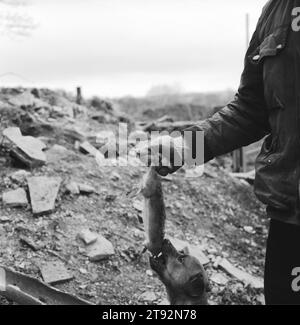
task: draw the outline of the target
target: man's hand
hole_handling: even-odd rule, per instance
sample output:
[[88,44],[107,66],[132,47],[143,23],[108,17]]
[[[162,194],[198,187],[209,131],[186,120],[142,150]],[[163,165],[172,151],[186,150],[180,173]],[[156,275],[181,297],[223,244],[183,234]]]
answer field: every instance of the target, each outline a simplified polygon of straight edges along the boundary
[[137,151],[140,158],[146,166],[152,166],[156,167],[156,171],[162,176],[166,176],[175,172],[183,166],[184,162],[184,153],[187,147],[182,137],[174,138],[166,135],[166,136],[157,137],[157,138],[142,142],[137,146]]

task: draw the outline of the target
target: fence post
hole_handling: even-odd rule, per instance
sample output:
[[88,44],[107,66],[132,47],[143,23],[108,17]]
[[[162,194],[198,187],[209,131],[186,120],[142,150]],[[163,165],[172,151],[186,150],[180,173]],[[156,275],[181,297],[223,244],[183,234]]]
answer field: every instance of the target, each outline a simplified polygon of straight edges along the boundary
[[81,87],[77,87],[76,92],[77,90],[76,102],[79,106],[80,105],[82,104],[82,96]]
[[246,170],[246,164],[245,150],[244,148],[240,148],[240,149],[235,150],[232,155],[233,159],[233,172],[237,172],[237,173],[241,172],[245,172]]

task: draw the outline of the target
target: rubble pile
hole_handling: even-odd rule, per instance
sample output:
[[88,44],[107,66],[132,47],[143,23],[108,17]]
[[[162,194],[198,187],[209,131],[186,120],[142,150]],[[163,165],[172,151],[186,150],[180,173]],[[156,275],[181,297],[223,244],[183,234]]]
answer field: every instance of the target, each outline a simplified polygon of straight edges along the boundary
[[[139,198],[133,199],[125,195],[137,186],[146,169],[131,153],[138,140],[146,136],[129,118],[118,113],[111,102],[95,98],[78,105],[75,98],[63,92],[56,92],[45,89],[1,89],[0,97],[0,264],[35,277],[49,284],[94,303],[119,304],[143,303],[150,304],[161,304],[166,302],[166,296],[163,286],[157,277],[149,268],[147,255],[141,255],[144,240],[143,227],[140,223],[143,205]],[[262,284],[263,248],[267,233],[266,223],[259,218],[264,214],[263,208],[254,198],[249,184],[222,170],[216,162],[207,167],[202,178],[184,177],[190,172],[183,170],[163,180],[168,222],[166,231],[177,250],[187,250],[204,265],[211,280],[212,288],[210,303],[215,304],[225,303],[262,304]],[[111,130],[116,130],[119,122],[128,122],[129,143],[125,145],[122,138],[112,144]],[[127,153],[134,164],[128,167],[120,165]],[[118,154],[113,158],[107,154],[114,145]]]

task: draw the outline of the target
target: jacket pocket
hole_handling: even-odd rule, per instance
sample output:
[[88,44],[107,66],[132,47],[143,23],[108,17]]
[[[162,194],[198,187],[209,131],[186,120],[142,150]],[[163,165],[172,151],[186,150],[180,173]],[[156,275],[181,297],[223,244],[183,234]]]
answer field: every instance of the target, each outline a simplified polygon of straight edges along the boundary
[[259,64],[263,62],[265,58],[276,56],[285,49],[287,42],[289,27],[285,26],[287,27],[281,27],[277,28],[277,30],[265,37],[261,44],[256,48],[254,52],[250,54],[249,58],[253,64]]
[[294,182],[283,171],[282,153],[280,150],[278,143],[278,137],[270,135],[264,141],[261,151],[256,160],[255,167],[256,171],[255,186],[255,193],[259,200],[265,204],[274,208],[282,210],[290,210],[293,205],[293,200],[296,194],[293,192]]
[[277,28],[274,32],[265,37],[261,43],[249,57],[252,64],[261,66],[264,84],[264,94],[267,105],[269,109],[284,108],[285,106],[285,97],[284,93],[285,87],[284,82],[285,70],[286,70],[284,54],[287,46],[287,42],[289,31],[289,26]]
[[260,158],[264,160],[267,164],[272,164],[277,157],[276,153],[278,152],[279,147],[279,139],[277,135],[275,135],[269,134],[265,139],[262,146],[260,154]]

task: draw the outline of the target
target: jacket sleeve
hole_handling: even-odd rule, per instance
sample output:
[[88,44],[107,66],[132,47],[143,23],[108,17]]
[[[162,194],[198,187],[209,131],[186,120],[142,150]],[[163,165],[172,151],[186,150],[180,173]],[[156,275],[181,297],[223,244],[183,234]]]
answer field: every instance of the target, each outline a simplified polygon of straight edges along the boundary
[[243,146],[248,145],[259,140],[269,133],[268,115],[264,95],[263,72],[261,64],[255,64],[251,62],[250,54],[254,53],[259,45],[258,32],[258,27],[253,36],[248,50],[246,54],[245,62],[240,84],[238,91],[233,101],[220,111],[210,118],[201,122],[190,128],[186,131],[204,131],[204,163],[220,155],[225,154]]

